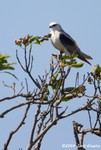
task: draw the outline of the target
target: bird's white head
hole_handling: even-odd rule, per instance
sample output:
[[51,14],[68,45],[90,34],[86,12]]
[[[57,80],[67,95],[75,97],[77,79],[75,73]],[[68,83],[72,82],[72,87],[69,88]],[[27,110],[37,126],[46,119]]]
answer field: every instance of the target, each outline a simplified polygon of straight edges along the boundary
[[53,32],[57,31],[61,31],[62,29],[61,25],[55,22],[51,22],[49,25],[50,31]]

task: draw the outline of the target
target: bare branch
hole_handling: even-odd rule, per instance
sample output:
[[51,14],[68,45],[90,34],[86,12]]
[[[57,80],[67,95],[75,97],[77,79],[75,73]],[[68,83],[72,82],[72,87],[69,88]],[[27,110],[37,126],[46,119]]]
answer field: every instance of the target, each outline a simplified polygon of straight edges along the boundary
[[27,116],[28,111],[30,107],[30,104],[29,104],[26,109],[23,117],[17,128],[15,130],[11,131],[9,137],[7,141],[4,145],[4,150],[7,150],[8,148],[8,146],[13,136],[21,127],[23,125],[25,120]]

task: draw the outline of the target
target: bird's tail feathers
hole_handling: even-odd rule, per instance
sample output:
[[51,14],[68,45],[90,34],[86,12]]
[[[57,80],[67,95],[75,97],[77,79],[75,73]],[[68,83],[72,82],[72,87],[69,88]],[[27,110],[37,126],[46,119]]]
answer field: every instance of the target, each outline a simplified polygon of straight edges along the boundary
[[83,56],[87,59],[94,59],[92,57],[88,55],[83,52],[82,51]]
[[88,61],[87,60],[87,59],[91,59],[93,58],[88,55],[80,51],[80,53],[78,53],[78,58],[86,62],[91,65],[92,64]]

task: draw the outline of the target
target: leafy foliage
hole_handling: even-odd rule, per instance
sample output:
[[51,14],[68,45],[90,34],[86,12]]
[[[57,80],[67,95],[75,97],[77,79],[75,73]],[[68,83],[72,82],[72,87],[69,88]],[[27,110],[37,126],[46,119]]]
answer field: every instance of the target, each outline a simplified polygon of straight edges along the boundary
[[50,35],[50,34],[46,35],[44,37],[36,36],[26,35],[25,37],[15,40],[16,45],[20,46],[20,47],[24,46],[28,46],[32,44],[40,44],[49,39]]
[[4,55],[0,53],[0,70],[14,70],[14,67],[11,66],[15,64],[16,63],[12,63],[8,62],[8,58],[10,58],[10,56],[6,55]]
[[77,58],[77,54],[74,54],[70,56],[63,55],[59,55],[59,56],[53,54],[52,57],[58,61],[58,62],[57,66],[58,65],[61,67],[69,67],[80,68],[85,64],[82,62],[78,62],[74,59]]
[[96,65],[92,68],[91,73],[91,75],[94,76],[95,79],[100,80],[101,80],[101,66],[97,65]]
[[[10,108],[7,107],[7,109],[0,113],[0,118],[4,118],[8,113],[25,106],[25,111],[21,120],[18,125],[14,130],[10,132],[7,140],[4,145],[4,150],[7,150],[14,135],[24,125],[26,125],[29,110],[33,107],[35,111],[32,117],[35,116],[32,124],[32,128],[29,135],[30,139],[27,148],[27,150],[35,149],[40,150],[41,145],[43,138],[49,130],[49,129],[55,125],[62,119],[67,118],[79,112],[84,111],[88,112],[88,116],[87,120],[89,125],[88,129],[81,130],[83,126],[75,121],[73,121],[74,133],[77,148],[83,149],[83,145],[84,137],[88,132],[93,133],[98,136],[101,136],[101,122],[100,118],[101,112],[101,82],[100,84],[101,76],[101,68],[98,64],[94,66],[91,71],[84,76],[82,81],[80,80],[79,73],[75,76],[75,82],[72,87],[68,84],[66,84],[67,79],[71,72],[71,68],[78,68],[83,67],[83,62],[76,62],[77,55],[67,56],[62,54],[58,55],[52,54],[49,72],[45,71],[45,75],[41,76],[39,75],[36,80],[32,71],[33,69],[33,65],[32,44],[41,44],[46,41],[50,38],[50,34],[49,34],[42,37],[38,36],[32,36],[28,35],[15,41],[16,45],[23,49],[24,56],[23,59],[19,55],[18,50],[16,50],[16,56],[18,63],[21,67],[24,72],[28,74],[28,79],[25,79],[26,83],[25,86],[21,84],[21,89],[17,94],[16,90],[16,86],[15,82],[10,88],[14,91],[12,96],[2,98],[0,101],[2,103],[8,100],[10,101],[17,98],[23,99],[23,102],[18,103]],[[73,100],[76,98],[85,98],[86,102],[80,106],[77,105],[77,107],[75,110],[71,108],[73,110],[68,110],[69,104],[68,106],[68,101]],[[9,63],[8,60],[9,56],[1,55],[1,70],[5,70],[7,68],[13,71],[12,64],[14,63]],[[92,95],[87,95],[87,84],[93,87]],[[33,86],[30,87],[29,78]],[[62,106],[65,101],[65,108]],[[97,114],[92,116],[92,112]],[[96,120],[93,123],[92,120]],[[85,120],[86,122],[86,117]]]

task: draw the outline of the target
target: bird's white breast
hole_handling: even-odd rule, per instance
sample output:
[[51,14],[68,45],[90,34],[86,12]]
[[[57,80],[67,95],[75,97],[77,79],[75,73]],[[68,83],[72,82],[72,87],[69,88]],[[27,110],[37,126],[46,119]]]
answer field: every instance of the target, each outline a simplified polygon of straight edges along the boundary
[[60,33],[61,32],[56,31],[52,33],[51,38],[52,43],[56,49],[57,49],[62,52],[64,52],[64,47],[60,41],[59,37]]
[[51,35],[51,39],[53,46],[61,52],[63,52],[67,55],[71,55],[70,54],[66,48],[61,42],[59,38],[60,34],[60,32],[58,31],[54,31],[56,32],[52,32]]

